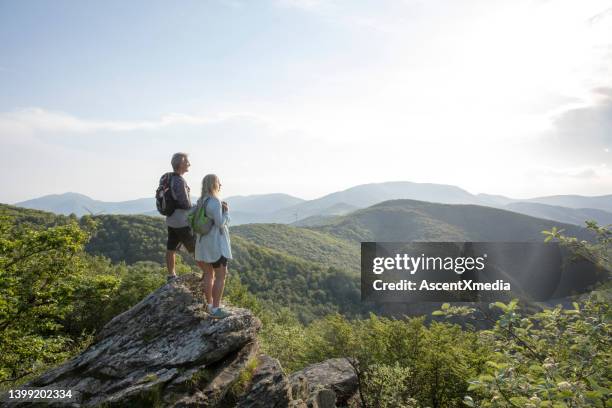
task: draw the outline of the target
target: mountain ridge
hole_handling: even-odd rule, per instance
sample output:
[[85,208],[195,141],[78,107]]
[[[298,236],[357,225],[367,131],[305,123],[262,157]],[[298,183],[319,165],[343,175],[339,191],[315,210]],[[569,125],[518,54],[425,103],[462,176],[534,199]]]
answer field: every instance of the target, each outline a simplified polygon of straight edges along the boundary
[[[418,183],[406,181],[395,181],[391,182],[361,184],[311,200],[307,200],[281,193],[230,196],[224,199],[229,202],[233,225],[257,223],[279,223],[299,225],[300,220],[326,219],[348,214],[356,210],[389,200],[406,199],[446,204],[471,204],[506,209],[528,215],[581,225],[586,217],[605,225],[612,216],[612,195],[593,196],[569,195],[544,196],[525,199],[515,199],[501,195],[481,194],[472,194],[462,188],[448,184]],[[67,215],[74,213],[78,216],[101,213],[114,214],[140,214],[156,216],[153,197],[119,202],[108,202],[96,200],[82,194],[70,192],[45,196],[17,203],[21,207],[50,211],[55,213]]]

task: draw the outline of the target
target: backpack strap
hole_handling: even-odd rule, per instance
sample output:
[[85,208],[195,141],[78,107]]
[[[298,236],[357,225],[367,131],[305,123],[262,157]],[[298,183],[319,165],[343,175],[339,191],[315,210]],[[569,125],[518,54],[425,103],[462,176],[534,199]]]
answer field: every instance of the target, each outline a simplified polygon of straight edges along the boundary
[[210,196],[207,196],[202,205],[204,209],[204,214],[206,217],[206,207],[207,203],[210,199]]

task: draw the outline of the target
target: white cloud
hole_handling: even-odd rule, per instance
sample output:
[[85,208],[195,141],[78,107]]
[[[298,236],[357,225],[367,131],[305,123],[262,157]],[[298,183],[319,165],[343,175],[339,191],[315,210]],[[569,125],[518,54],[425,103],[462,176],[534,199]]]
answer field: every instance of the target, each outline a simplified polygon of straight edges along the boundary
[[253,113],[217,113],[213,115],[193,115],[177,113],[170,113],[162,116],[157,120],[109,121],[84,119],[62,112],[51,111],[36,107],[32,107],[10,112],[0,113],[0,137],[5,137],[17,134],[40,132],[55,132],[88,133],[101,131],[122,132],[141,130],[157,130],[167,127],[179,125],[205,125],[219,123],[234,119],[241,119],[270,124],[269,120]]

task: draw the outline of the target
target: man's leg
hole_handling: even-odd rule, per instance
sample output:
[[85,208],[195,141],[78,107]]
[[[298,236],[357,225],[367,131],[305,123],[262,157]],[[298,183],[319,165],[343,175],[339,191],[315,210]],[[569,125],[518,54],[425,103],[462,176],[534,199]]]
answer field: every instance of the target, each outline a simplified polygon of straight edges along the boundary
[[175,228],[167,227],[168,233],[166,259],[166,263],[168,271],[168,278],[169,280],[176,277],[175,265],[176,263],[176,251],[180,245],[180,239]]
[[167,250],[166,255],[166,262],[169,276],[176,276],[175,267],[176,259],[175,255],[176,251]]

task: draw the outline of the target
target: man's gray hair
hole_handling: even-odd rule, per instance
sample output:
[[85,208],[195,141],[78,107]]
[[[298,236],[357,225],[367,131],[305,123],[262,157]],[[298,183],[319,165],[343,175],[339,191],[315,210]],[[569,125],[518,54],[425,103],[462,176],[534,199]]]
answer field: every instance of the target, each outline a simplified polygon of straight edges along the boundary
[[187,159],[188,155],[187,153],[179,152],[173,155],[171,160],[171,164],[174,171],[176,171],[182,162]]

